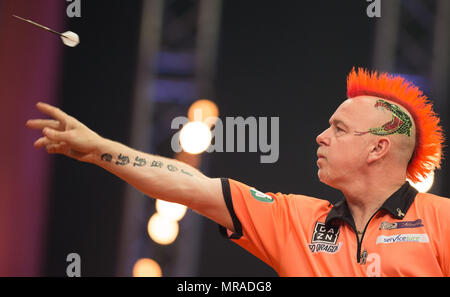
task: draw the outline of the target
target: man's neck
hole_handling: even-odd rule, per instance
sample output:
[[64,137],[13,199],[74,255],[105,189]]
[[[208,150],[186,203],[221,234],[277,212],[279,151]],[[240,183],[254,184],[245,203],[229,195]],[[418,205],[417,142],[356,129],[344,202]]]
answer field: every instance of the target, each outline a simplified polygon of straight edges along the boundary
[[402,186],[404,182],[398,181],[399,182],[383,183],[354,183],[351,187],[347,187],[343,193],[346,198],[347,203],[354,220],[358,232],[362,232],[370,219],[389,197],[393,194]]

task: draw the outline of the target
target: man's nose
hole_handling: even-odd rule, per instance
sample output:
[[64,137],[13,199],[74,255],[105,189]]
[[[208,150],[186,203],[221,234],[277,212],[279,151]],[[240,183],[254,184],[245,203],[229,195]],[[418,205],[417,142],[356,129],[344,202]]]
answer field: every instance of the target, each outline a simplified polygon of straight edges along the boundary
[[330,129],[327,129],[325,130],[320,134],[316,137],[316,141],[318,145],[328,145],[329,141],[329,139],[327,135],[327,131]]

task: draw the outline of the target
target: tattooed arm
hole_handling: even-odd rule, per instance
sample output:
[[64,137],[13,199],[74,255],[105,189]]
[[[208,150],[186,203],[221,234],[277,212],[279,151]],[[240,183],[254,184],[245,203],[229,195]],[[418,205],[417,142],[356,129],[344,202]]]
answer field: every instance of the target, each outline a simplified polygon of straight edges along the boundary
[[80,161],[98,165],[119,177],[150,197],[183,204],[229,229],[234,230],[231,218],[224,201],[220,179],[207,177],[196,169],[180,161],[137,151],[122,144],[102,137],[74,118],[55,107],[44,103],[38,103],[37,108],[42,112],[54,118],[52,119],[34,119],[27,122],[29,128],[42,130],[44,136],[38,139],[33,145],[37,148],[45,147],[48,153],[62,154]]
[[103,138],[98,147],[98,154],[94,162],[96,164],[116,175],[149,196],[164,200],[183,204],[216,221],[221,214],[215,212],[223,212],[227,213],[223,199],[220,179],[212,179],[205,176],[201,172],[187,164],[176,160],[141,152],[128,147],[120,143]]

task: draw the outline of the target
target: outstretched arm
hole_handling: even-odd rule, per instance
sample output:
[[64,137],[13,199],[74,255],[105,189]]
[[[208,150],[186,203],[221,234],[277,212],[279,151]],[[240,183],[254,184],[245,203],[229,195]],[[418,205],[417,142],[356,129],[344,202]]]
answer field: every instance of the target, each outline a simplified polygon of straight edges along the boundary
[[180,161],[149,154],[132,149],[120,143],[102,137],[71,116],[59,109],[46,103],[38,103],[37,108],[42,112],[52,117],[54,119],[35,119],[27,121],[27,127],[43,131],[43,136],[34,143],[35,148],[46,148],[47,152],[53,154],[62,154],[80,161],[98,165],[119,177],[150,197],[183,204],[223,226],[230,230],[234,231],[232,220],[225,203],[222,192],[221,179],[207,177],[196,169]]

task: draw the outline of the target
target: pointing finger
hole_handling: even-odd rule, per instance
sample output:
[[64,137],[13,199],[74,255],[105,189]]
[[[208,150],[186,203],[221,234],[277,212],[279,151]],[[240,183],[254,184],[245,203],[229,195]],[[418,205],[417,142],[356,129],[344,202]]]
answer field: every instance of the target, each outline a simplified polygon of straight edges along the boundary
[[48,115],[61,122],[66,122],[66,121],[69,116],[64,112],[58,108],[48,104],[46,103],[40,102],[38,103],[37,104],[37,108],[42,112]]

